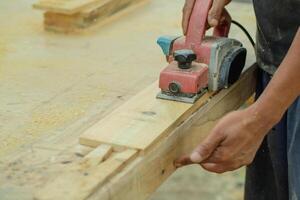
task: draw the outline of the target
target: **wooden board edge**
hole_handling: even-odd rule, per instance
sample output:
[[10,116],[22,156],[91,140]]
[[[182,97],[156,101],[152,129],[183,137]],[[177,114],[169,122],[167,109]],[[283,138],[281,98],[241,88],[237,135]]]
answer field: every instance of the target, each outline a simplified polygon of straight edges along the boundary
[[[42,5],[44,4],[37,2],[39,3],[35,3],[31,6],[35,9],[37,9],[52,12],[59,13],[63,14],[70,15],[77,13],[84,9],[89,8],[91,6],[99,3],[99,0],[94,0],[93,2],[89,2],[80,6],[74,7],[69,9],[58,7],[53,6],[49,5]],[[102,3],[107,3],[107,1],[112,1],[110,0],[106,0]]]
[[[99,17],[94,18],[80,12],[67,14],[62,13],[58,13],[51,11],[46,11],[47,15],[44,14],[44,30],[51,32],[67,34],[72,33],[77,34],[88,33],[97,30],[98,28],[110,23],[112,23],[116,20],[119,19],[127,14],[131,13],[134,11],[150,2],[150,0],[138,0],[135,4],[132,3],[128,6],[116,12],[115,11],[104,15],[99,15]],[[54,21],[50,16],[54,16],[58,20]],[[74,19],[70,21],[68,18],[73,17]],[[90,22],[85,22],[87,18]],[[94,15],[96,13],[90,12]],[[99,10],[98,8],[94,11]]]

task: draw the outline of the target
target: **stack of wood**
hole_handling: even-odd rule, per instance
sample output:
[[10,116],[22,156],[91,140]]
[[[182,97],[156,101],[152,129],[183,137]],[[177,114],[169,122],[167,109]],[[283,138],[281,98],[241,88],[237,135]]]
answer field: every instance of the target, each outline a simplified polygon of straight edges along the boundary
[[46,30],[58,32],[75,32],[79,30],[85,29],[105,20],[109,18],[117,13],[122,10],[130,8],[139,5],[148,0],[41,0],[41,1],[33,5],[34,8],[44,10],[44,26]]

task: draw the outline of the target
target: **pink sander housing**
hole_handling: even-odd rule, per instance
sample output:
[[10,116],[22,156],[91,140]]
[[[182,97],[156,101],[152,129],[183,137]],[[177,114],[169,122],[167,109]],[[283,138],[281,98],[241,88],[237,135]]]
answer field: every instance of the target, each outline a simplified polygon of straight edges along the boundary
[[226,19],[220,24],[214,28],[212,36],[205,36],[207,24],[207,16],[213,0],[203,0],[195,2],[194,7],[189,22],[186,36],[178,37],[172,37],[168,36],[160,37],[157,41],[167,58],[169,65],[160,73],[159,84],[161,91],[157,97],[163,99],[193,103],[207,90],[214,91],[227,87],[238,80],[245,64],[246,56],[247,52],[240,42],[234,39],[228,38],[231,22],[231,17],[226,12]]

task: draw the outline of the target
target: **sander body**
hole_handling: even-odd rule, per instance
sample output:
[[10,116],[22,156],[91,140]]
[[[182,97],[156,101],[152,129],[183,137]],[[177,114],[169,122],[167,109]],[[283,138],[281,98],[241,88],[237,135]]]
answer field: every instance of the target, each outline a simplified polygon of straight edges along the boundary
[[178,37],[165,36],[161,37],[157,41],[166,56],[169,63],[167,67],[160,72],[159,85],[161,91],[157,96],[158,98],[189,103],[193,103],[207,91],[215,92],[221,89],[228,87],[239,79],[245,65],[247,51],[239,41],[234,39],[228,38],[231,22],[230,14],[226,13],[224,21],[215,27],[211,36],[205,36],[207,24],[207,16],[213,0],[200,0],[195,2],[188,26],[186,36]]

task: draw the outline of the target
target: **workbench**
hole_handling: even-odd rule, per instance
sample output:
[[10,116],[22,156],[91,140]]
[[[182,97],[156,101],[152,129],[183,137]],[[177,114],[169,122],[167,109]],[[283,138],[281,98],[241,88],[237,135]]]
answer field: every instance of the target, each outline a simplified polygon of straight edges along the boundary
[[[44,32],[41,22],[41,13],[32,10],[31,5],[34,1],[4,1],[0,3],[0,18],[9,20],[1,20],[0,43],[0,154],[0,199],[33,199],[35,191],[45,183],[66,172],[66,165],[73,163],[80,159],[93,149],[78,144],[78,137],[88,128],[152,83],[157,80],[159,72],[166,64],[164,57],[156,44],[157,37],[161,35],[176,35],[180,33],[181,6],[183,2],[179,0],[172,0],[172,7],[169,0],[153,0],[148,4],[133,12],[89,32],[71,35],[57,34]],[[241,9],[239,13],[239,21],[253,24],[249,27],[254,31],[253,19],[249,20],[249,14]],[[251,50],[247,66],[253,62],[253,54]],[[232,36],[242,35],[235,28]],[[242,38],[243,43],[247,43],[246,38]],[[233,10],[240,6],[234,5]]]

